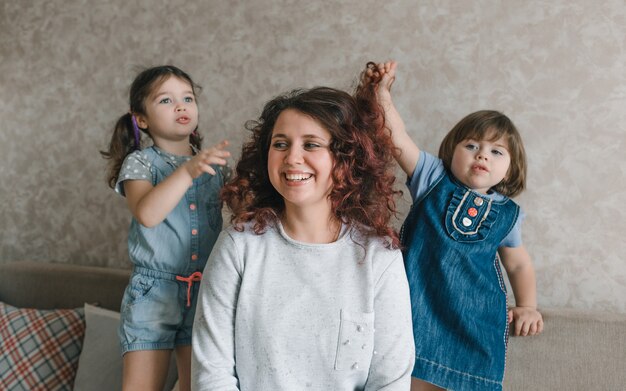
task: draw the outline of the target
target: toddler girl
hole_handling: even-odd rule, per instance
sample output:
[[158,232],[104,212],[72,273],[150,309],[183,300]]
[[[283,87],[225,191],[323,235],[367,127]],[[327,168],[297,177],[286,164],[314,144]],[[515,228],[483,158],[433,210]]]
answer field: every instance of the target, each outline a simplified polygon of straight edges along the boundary
[[[463,118],[444,138],[437,158],[419,149],[407,134],[403,122],[391,101],[390,88],[395,78],[396,62],[389,62],[377,65],[370,63],[363,79],[365,84],[378,83],[378,93],[396,149],[396,160],[409,177],[408,185],[414,203],[401,231],[405,263],[411,294],[416,361],[412,374],[412,389],[500,390],[502,386],[509,322],[514,321],[513,335],[534,335],[543,331],[542,315],[537,311],[535,274],[530,257],[521,240],[521,222],[523,215],[518,205],[509,198],[519,194],[525,187],[526,167],[525,154],[520,135],[508,117],[496,111],[478,111]],[[517,303],[507,312],[506,292],[498,260],[498,254],[506,271]]]
[[[142,390],[161,390],[165,381],[171,350],[175,349],[181,390],[190,390],[191,329],[194,316],[198,289],[205,263],[222,226],[221,205],[219,194],[229,170],[223,168],[230,153],[224,150],[228,143],[224,141],[214,147],[201,150],[201,138],[197,131],[198,124],[197,87],[188,74],[173,66],[159,66],[140,72],[130,87],[129,111],[117,121],[108,151],[101,153],[110,160],[108,179],[109,185],[126,198],[128,206],[133,216],[129,231],[128,244],[133,271],[122,301],[119,333],[124,361],[123,389]],[[142,150],[141,133],[147,134],[152,140],[152,145]]]

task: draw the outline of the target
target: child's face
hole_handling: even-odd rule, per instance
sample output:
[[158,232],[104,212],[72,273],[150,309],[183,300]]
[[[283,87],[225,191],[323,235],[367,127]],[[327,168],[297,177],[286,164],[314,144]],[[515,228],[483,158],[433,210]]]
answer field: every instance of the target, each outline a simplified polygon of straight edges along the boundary
[[332,138],[330,133],[312,118],[293,109],[287,109],[281,113],[277,119],[272,132],[271,142],[268,155],[268,171],[270,181],[274,187],[284,198],[287,213],[295,208],[313,208],[320,217],[326,218],[330,212],[330,203],[328,195],[333,184],[331,175],[334,160],[329,148]]
[[147,128],[155,143],[160,146],[162,142],[176,141],[174,142],[187,141],[190,134],[195,130],[198,124],[198,110],[196,100],[191,85],[187,82],[176,77],[171,76],[166,80],[148,96],[145,103],[146,115],[137,115],[138,125],[143,128]]
[[453,175],[466,186],[480,193],[485,194],[494,186],[503,180],[506,176],[510,165],[511,159],[508,149],[508,144],[505,138],[501,138],[494,141],[484,140],[480,141],[469,139],[464,140],[457,144],[454,151],[451,164],[451,170]]

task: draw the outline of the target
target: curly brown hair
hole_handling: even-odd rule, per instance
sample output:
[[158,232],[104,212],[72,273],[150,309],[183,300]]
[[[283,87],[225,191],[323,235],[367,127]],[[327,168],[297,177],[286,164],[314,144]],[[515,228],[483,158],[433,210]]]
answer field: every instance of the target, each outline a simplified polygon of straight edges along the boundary
[[234,178],[222,188],[222,198],[233,213],[231,221],[236,229],[243,230],[243,223],[254,221],[253,229],[256,234],[262,234],[268,225],[276,222],[284,209],[284,200],[271,184],[268,172],[268,156],[273,128],[280,114],[287,109],[295,110],[312,118],[331,134],[332,138],[329,148],[334,160],[334,167],[332,173],[333,187],[328,195],[335,218],[349,225],[359,225],[365,229],[365,234],[385,238],[389,247],[396,248],[400,245],[397,233],[390,225],[390,218],[396,215],[395,198],[402,193],[394,188],[395,177],[393,173],[393,146],[389,131],[385,129],[383,113],[377,102],[373,85],[360,85],[353,95],[333,88],[319,87],[305,90],[297,89],[273,99],[266,104],[259,119],[246,122],[246,129],[252,132],[250,139],[243,145],[240,159],[236,167]]

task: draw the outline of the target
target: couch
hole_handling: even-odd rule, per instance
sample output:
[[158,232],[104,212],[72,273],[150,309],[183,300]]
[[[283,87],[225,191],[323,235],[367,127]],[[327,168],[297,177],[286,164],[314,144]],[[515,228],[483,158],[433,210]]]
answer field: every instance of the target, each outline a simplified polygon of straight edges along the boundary
[[[27,261],[0,263],[0,390],[63,390],[92,391],[121,389],[122,361],[117,332],[121,299],[130,275],[129,270]],[[173,355],[164,390],[173,390],[177,375]]]
[[[506,375],[504,385],[504,390],[626,390],[626,314],[614,314],[599,312],[559,309],[543,309],[545,328],[543,333],[536,337],[510,337],[509,344]],[[117,374],[121,369],[115,330],[121,297],[129,276],[129,271],[92,267],[24,261],[0,264],[0,301],[20,309],[32,307],[45,310],[72,309],[81,309],[86,320],[85,336],[78,362],[77,388],[96,390],[98,385],[82,386],[83,381],[90,379],[94,382],[105,383],[104,389],[116,390],[117,376],[113,382],[112,375],[103,376],[109,381],[101,380],[107,367],[116,366]],[[117,346],[118,356],[106,358],[102,348],[110,351],[111,346]],[[6,328],[4,321],[0,313],[0,330]],[[0,376],[2,376],[2,359],[0,359]],[[100,306],[84,305],[84,303],[96,304]],[[104,324],[108,329],[103,331]]]

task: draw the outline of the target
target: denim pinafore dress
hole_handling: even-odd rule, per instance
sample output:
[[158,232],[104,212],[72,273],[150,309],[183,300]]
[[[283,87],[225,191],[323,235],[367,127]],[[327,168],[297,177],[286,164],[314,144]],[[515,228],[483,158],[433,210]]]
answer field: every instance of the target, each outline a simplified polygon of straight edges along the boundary
[[502,390],[508,330],[506,289],[496,254],[499,245],[513,227],[519,214],[519,206],[506,197],[501,202],[472,191],[457,181],[445,170],[422,198],[415,201],[403,226],[401,236],[406,270],[410,288],[414,334],[416,349],[416,361],[412,376],[445,388],[455,390]]

